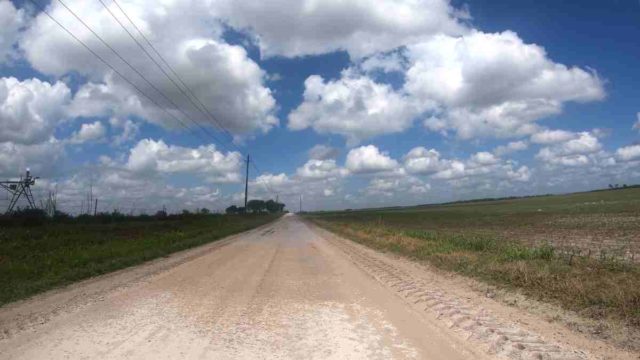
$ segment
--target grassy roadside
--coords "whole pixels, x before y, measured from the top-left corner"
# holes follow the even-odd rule
[[[421,261],[425,261],[441,269],[471,277],[502,288],[515,289],[534,299],[556,304],[590,318],[618,322],[640,330],[640,264],[619,256],[609,256],[607,252],[590,252],[590,257],[579,251],[569,251],[554,241],[569,232],[574,236],[584,230],[583,218],[587,212],[591,216],[588,228],[598,227],[597,218],[608,225],[601,225],[601,235],[613,243],[631,238],[640,243],[638,227],[639,212],[637,191],[627,202],[617,199],[622,193],[608,193],[596,194],[600,207],[584,207],[584,199],[573,195],[524,200],[384,210],[353,211],[307,214],[308,219],[333,232],[378,250],[394,252]],[[518,235],[530,233],[535,228],[537,235],[550,241],[534,243],[522,240]],[[618,219],[636,218],[636,223],[624,222],[621,226]],[[569,219],[559,224],[550,222],[557,218]]]
[[[280,215],[257,215],[237,216],[215,215],[191,215],[160,219],[150,218],[119,221],[105,221],[47,223],[34,226],[0,224],[0,305],[15,301],[49,289],[83,279],[134,265],[178,251],[200,245],[260,226],[276,219]]]

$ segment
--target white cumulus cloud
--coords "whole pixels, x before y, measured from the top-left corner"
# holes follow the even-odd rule
[[[440,125],[456,132],[459,137],[466,139],[476,137],[513,137],[534,133],[537,128],[535,121],[561,112],[563,103],[570,101],[583,102],[598,100],[604,97],[603,83],[594,73],[575,67],[568,67],[550,60],[542,47],[524,42],[514,32],[490,33],[473,31],[467,35],[456,37],[440,35],[421,43],[408,46],[406,53],[411,64],[406,74],[405,91],[426,103],[437,101]]]
[[[308,154],[310,159],[322,160],[335,159],[339,154],[339,149],[326,145],[319,144],[312,147],[308,152]]]
[[[542,148],[535,157],[548,165],[577,166],[584,166],[590,164],[592,160],[589,155],[597,153],[602,147],[597,137],[588,132],[580,132],[576,137],[564,142],[558,143],[552,146]]]
[[[404,157],[404,166],[409,173],[425,175],[434,173],[442,170],[445,164],[440,158],[440,153],[434,149],[427,149],[423,147],[416,147],[409,151]]]
[[[386,73],[395,72],[402,72],[407,66],[405,57],[402,52],[395,51],[388,53],[379,53],[367,58],[359,64],[359,68],[365,72],[381,71]]]
[[[207,2],[196,1],[182,2],[158,2],[139,1],[121,4],[138,26],[146,32],[158,50],[219,122],[231,131],[237,133],[267,131],[278,124],[278,119],[274,116],[276,105],[270,89],[264,85],[267,75],[248,55],[244,47],[228,44],[221,39],[222,29],[214,14],[214,8]],[[73,108],[77,116],[118,116],[137,115],[166,126],[175,126],[175,122],[152,103],[115,75],[43,14],[39,14],[21,38],[20,45],[27,59],[35,69],[49,75],[62,76],[75,71],[92,80],[80,90]],[[176,106],[185,109],[186,113],[203,126],[214,126],[207,113],[200,112],[184,93],[168,80],[102,6],[99,2],[73,0],[64,2],[153,84],[160,92],[154,89],[110,52],[58,2],[51,2],[48,11],[90,47],[99,51],[106,60],[113,64],[128,78],[163,107],[175,111]],[[124,22],[128,22],[112,2],[109,8]]]
[[[54,128],[65,118],[65,107],[70,99],[70,90],[64,83],[60,82],[53,84],[37,79],[28,79],[21,81],[12,77],[0,78],[0,142],[7,141],[24,144],[32,144],[44,142],[53,135]]]
[[[367,146],[363,146],[350,150],[346,159],[345,166],[350,172],[355,174],[364,173],[374,173],[392,171],[398,167],[398,162],[379,150],[375,145],[368,145]]]
[[[369,196],[377,196],[392,197],[406,194],[410,194],[413,196],[425,195],[431,188],[430,184],[424,182],[416,177],[408,176],[407,177],[391,178],[377,178],[371,179],[368,185],[364,190],[364,193]]]
[[[0,64],[16,57],[16,52],[15,45],[18,39],[20,29],[26,24],[26,15],[23,9],[16,9],[11,1],[2,0],[0,3]]]
[[[23,174],[26,169],[30,168],[34,176],[44,177],[57,175],[58,165],[65,155],[63,143],[52,138],[43,142],[29,145],[10,142],[0,142],[0,175],[4,178],[13,178]]]
[[[223,18],[227,19],[232,26],[245,29],[254,34],[262,53],[267,56],[282,55],[289,57],[320,54],[341,50],[347,51],[353,59],[377,52],[389,50],[440,33],[456,35],[468,31],[457,18],[465,13],[454,9],[448,0],[363,0],[331,1],[296,0],[259,1],[247,0],[223,0],[215,5]]]
[[[474,154],[473,154],[470,159],[471,163],[477,166],[482,166],[493,165],[501,161],[493,154],[489,152],[479,152]]]
[[[629,145],[631,146],[622,147],[618,149],[617,148],[616,155],[620,160],[625,161],[629,161],[636,160],[640,159],[640,145]]]
[[[573,132],[562,130],[554,130],[544,129],[536,133],[531,136],[531,142],[537,144],[543,144],[545,145],[559,143],[568,141],[577,137],[577,134]]]
[[[498,156],[502,156],[510,154],[516,152],[525,150],[529,148],[529,143],[521,140],[522,141],[516,141],[510,142],[505,145],[500,145],[494,149],[494,153]]]
[[[403,157],[404,161],[404,168],[411,174],[429,176],[434,179],[454,182],[458,185],[462,184],[471,185],[481,182],[485,184],[506,180],[511,181],[525,182],[529,180],[531,173],[530,169],[525,166],[518,167],[516,163],[510,160],[505,160],[501,159],[492,153],[484,151],[473,154],[466,160],[452,159],[448,159],[442,158],[439,152],[434,149],[427,149],[423,147],[415,147]]]
[[[365,76],[354,75],[348,71],[343,74],[341,79],[334,81],[325,81],[322,77],[314,75],[305,80],[304,102],[289,115],[289,128],[293,130],[301,130],[309,127],[322,134],[337,134],[345,136],[349,143],[354,145],[365,139],[379,135],[402,132],[411,126],[417,111],[403,95],[396,92],[388,85],[377,83]]]
[[[211,182],[221,183],[230,182],[238,182],[241,178],[242,158],[241,154],[236,152],[223,153],[217,150],[214,145],[202,146],[195,148],[167,145],[163,140],[142,139],[131,150],[125,165],[125,168],[135,173],[147,174],[162,173],[189,173],[196,174]]]
[[[70,142],[76,144],[80,144],[88,142],[93,142],[103,140],[105,136],[107,131],[105,126],[99,121],[96,121],[92,123],[82,124],[80,129],[71,136]]]
[[[334,159],[321,160],[315,159],[311,159],[296,171],[297,175],[305,179],[324,179],[332,177],[339,177],[345,175],[345,170],[339,167]]]
[[[109,121],[110,126],[115,129],[121,129],[119,134],[115,136],[113,140],[113,144],[117,146],[124,144],[133,140],[137,137],[140,132],[140,125],[129,119],[124,119],[116,117],[112,117]]]

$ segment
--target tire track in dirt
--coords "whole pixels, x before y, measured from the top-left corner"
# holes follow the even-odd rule
[[[349,241],[332,237],[327,240],[340,249],[351,259],[353,263],[413,306],[423,311],[432,313],[436,318],[445,323],[448,327],[466,338],[482,345],[488,354],[510,359],[535,360],[581,360],[591,358],[587,354],[579,350],[569,349],[547,341],[537,334],[512,324],[502,321],[483,308],[472,305],[467,302],[448,293],[444,290],[424,280],[417,278],[396,266],[382,259],[372,256],[365,251]]]

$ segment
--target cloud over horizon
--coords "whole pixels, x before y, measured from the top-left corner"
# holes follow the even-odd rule
[[[51,2],[45,9],[125,77],[104,65],[38,9],[0,0],[0,177],[16,178],[28,167],[42,178],[42,192],[57,184],[61,197],[71,204],[94,181],[97,192],[117,203],[134,196],[144,209],[167,205],[221,208],[242,198],[246,154],[250,153],[257,167],[250,167],[250,197],[280,197],[292,207],[301,195],[317,209],[446,201],[464,198],[589,189],[609,183],[640,182],[640,113],[629,86],[615,86],[626,78],[637,79],[636,72],[620,75],[595,57],[578,64],[580,46],[563,52],[562,46],[518,29],[476,25],[471,6],[457,6],[447,0],[248,1],[244,0],[188,0],[156,3],[143,0],[109,2],[107,10],[98,2],[70,0],[64,3],[119,54],[110,50],[60,2]],[[101,177],[92,181],[84,172]],[[119,20],[136,40],[120,27]]]

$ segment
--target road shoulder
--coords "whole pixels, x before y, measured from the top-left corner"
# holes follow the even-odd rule
[[[638,359],[637,354],[622,350],[600,340],[594,339],[574,331],[559,323],[553,323],[543,319],[540,315],[500,302],[486,294],[487,286],[468,278],[444,272],[394,254],[380,253],[365,246],[343,238],[308,221],[304,221],[312,230],[345,252],[356,265],[401,297],[409,306],[413,306],[438,318],[441,323],[483,348],[488,354],[501,355],[510,358],[557,359]]]

